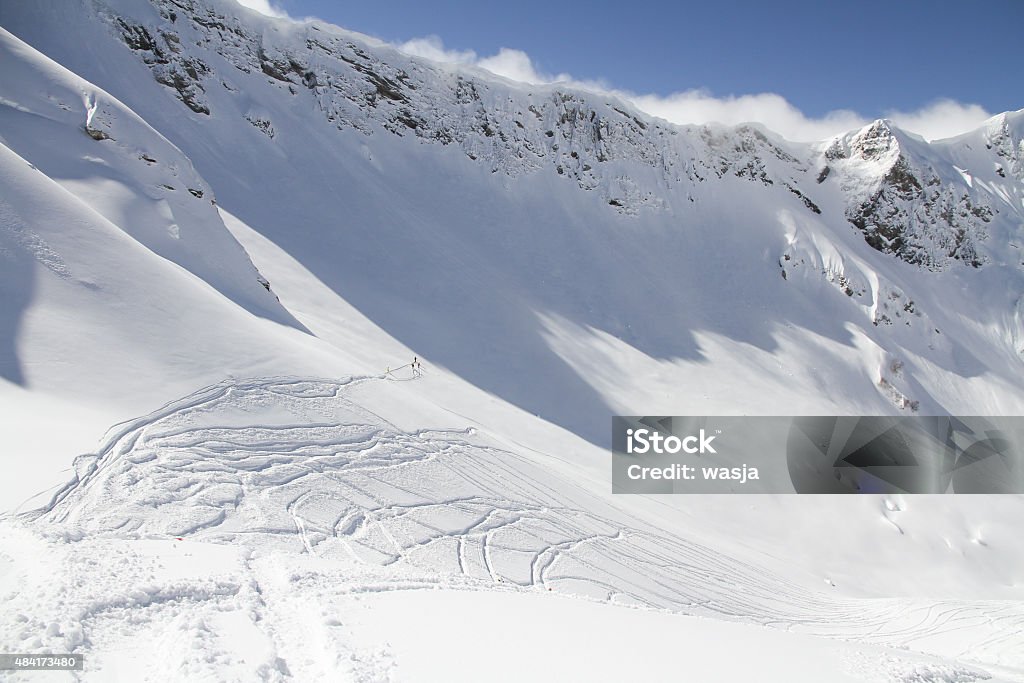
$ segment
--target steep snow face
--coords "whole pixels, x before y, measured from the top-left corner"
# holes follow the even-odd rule
[[[4,62],[4,142],[10,151],[27,160],[98,215],[117,226],[145,248],[188,271],[251,312],[287,324],[297,324],[274,297],[244,251],[224,227],[217,212],[212,191],[180,151],[113,97],[42,57],[3,30],[0,55]],[[85,134],[97,144],[87,144]],[[72,150],[85,152],[79,155],[68,154]]]
[[[119,0],[48,7],[30,3],[0,7],[0,20],[30,42],[113,92],[189,157],[226,211],[308,269],[310,275],[397,341],[479,388],[599,444],[604,442],[610,413],[811,412],[1017,412],[1023,405],[1019,311],[1024,279],[1015,245],[1021,237],[1020,181],[1012,174],[1019,115],[969,138],[929,144],[881,122],[820,145],[794,145],[754,126],[672,127],[603,95],[558,87],[517,85],[477,71],[435,64],[330,25],[271,20],[217,0]],[[338,326],[324,340],[353,342]],[[301,288],[289,292],[291,306],[304,306]]]
[[[110,422],[229,373],[250,374],[255,368],[286,365],[309,369],[298,349],[327,363],[326,349],[280,304],[243,249],[221,222],[211,190],[181,151],[106,92],[77,77],[0,28],[0,288],[0,394],[9,409],[3,428],[6,476],[0,495],[25,497],[55,483],[36,472],[64,470],[68,455],[89,448],[96,438],[96,421]],[[41,464],[51,451],[49,435],[57,432],[64,453],[51,469]]]

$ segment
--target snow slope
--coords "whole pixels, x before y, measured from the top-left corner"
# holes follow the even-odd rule
[[[747,678],[753,661],[781,680],[1023,680],[1021,498],[611,497],[604,446],[610,414],[1021,412],[1022,114],[1006,114],[961,138],[928,144],[882,122],[817,145],[794,145],[756,127],[675,127],[597,93],[524,85],[403,55],[380,42],[320,23],[270,20],[222,0],[76,1],[0,5],[0,287],[0,401],[4,407],[2,507],[22,513],[0,521],[0,649],[85,651],[93,680],[309,680],[334,675],[356,680],[501,677],[610,678],[613,631],[632,644],[694,642],[684,660],[664,654],[631,663],[641,675]],[[415,353],[427,363],[421,379],[402,367]],[[727,656],[718,639],[734,640],[750,657]]]
[[[882,123],[822,145],[794,145],[753,128],[681,128],[651,120],[602,95],[520,85],[411,58],[367,38],[314,22],[276,21],[219,3],[121,0],[115,3],[9,6],[0,18],[35,45],[109,88],[186,153],[215,191],[219,205],[275,244],[393,338],[487,392],[602,445],[609,413],[633,411],[641,401],[647,413],[775,412],[888,412],[916,407],[921,412],[1004,414],[1021,410],[1019,296],[1023,283],[1017,244],[1024,218],[1017,175],[997,176],[994,162],[972,164],[972,184],[951,163],[969,142],[925,144]],[[1020,116],[1009,118],[1004,137],[1010,160],[1020,157]],[[896,212],[904,229],[897,240],[884,218]],[[62,26],[75,26],[76,40],[61,40]],[[865,237],[906,260],[884,257]]]
[[[358,680],[480,677],[479,670],[464,671],[475,656],[495,666],[494,676],[609,676],[602,659],[578,662],[612,633],[630,632],[621,647],[676,638],[725,644],[695,647],[689,662],[662,653],[648,661],[622,661],[617,665],[657,676],[676,671],[734,680],[750,676],[751,659],[728,659],[727,648],[743,649],[779,680],[970,680],[1018,680],[1024,661],[1024,606],[1019,601],[846,596],[837,587],[840,577],[815,585],[791,566],[777,568],[753,553],[733,554],[648,523],[634,512],[469,428],[401,430],[363,406],[368,395],[403,381],[369,376],[342,381],[283,378],[220,383],[112,431],[97,455],[76,459],[77,476],[27,531],[4,523],[5,632],[12,650],[85,650],[95,677],[311,680],[342,673]],[[439,634],[474,654],[444,663],[423,653],[441,651]],[[558,629],[591,628],[573,635],[536,633],[549,618]],[[495,625],[466,639],[463,626],[482,620]],[[152,643],[165,642],[169,654],[151,660]],[[549,637],[561,642],[554,653],[541,646]],[[700,616],[713,621],[693,622],[678,615]]]
[[[696,677],[710,681],[763,680],[810,681],[1020,681],[1014,671],[989,664],[982,666],[874,643],[825,638],[752,624],[599,603],[542,592],[441,580],[431,573],[390,570],[384,583],[363,567],[299,554],[257,558],[243,547],[190,541],[86,539],[72,545],[44,541],[35,534],[1,525],[5,546],[0,585],[32,590],[33,603],[23,593],[11,595],[3,615],[7,641],[31,633],[19,646],[72,648],[85,653],[90,679],[146,681],[174,680],[267,681],[303,680],[410,681],[450,680],[611,680],[625,675],[658,678]],[[68,680],[66,676],[32,673],[11,680]],[[941,616],[947,631],[958,624]],[[77,585],[84,574],[90,583]]]
[[[152,401],[169,398],[228,373],[248,374],[255,368],[290,364],[298,371],[320,366],[329,356],[267,289],[246,253],[225,228],[203,182],[181,152],[111,96],[80,79],[4,32],[1,45],[3,69],[3,126],[0,153],[4,191],[0,201],[0,253],[4,289],[1,372],[14,411],[23,400],[32,403],[23,420],[11,421],[6,431],[5,459],[29,481],[4,478],[14,492],[41,488],[31,468],[20,469],[18,462],[49,450],[38,442],[40,434],[63,432],[63,469],[70,444],[79,451],[92,448],[98,418],[110,423]],[[299,348],[321,363],[286,360]],[[81,410],[92,416],[81,428],[74,425]],[[102,131],[105,139],[95,140],[86,131]]]

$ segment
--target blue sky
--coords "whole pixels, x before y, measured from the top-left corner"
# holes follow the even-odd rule
[[[730,0],[708,3],[573,1],[457,2],[298,0],[269,0],[292,17],[313,16],[396,43],[432,36],[439,38],[447,54],[480,62],[507,47],[525,53],[534,72],[546,77],[563,75],[631,93],[665,99],[676,93],[698,92],[710,99],[729,102],[740,96],[776,94],[805,118],[815,122],[848,111],[869,119],[898,112],[918,115],[941,99],[978,108],[932,111],[933,124],[957,115],[968,118],[1024,107],[1024,71],[1020,35],[1024,19],[1024,0],[977,0],[969,2],[938,0],[864,0],[852,2],[777,0],[773,3]],[[242,0],[247,4],[266,4],[268,0]],[[682,118],[700,116],[682,111]]]

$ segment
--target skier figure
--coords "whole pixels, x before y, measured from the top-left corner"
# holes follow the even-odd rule
[[[413,376],[416,377],[420,376],[420,364],[417,357],[415,355],[412,364]]]

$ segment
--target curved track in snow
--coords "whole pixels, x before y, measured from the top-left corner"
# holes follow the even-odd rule
[[[271,378],[219,383],[111,430],[100,452],[77,461],[78,478],[57,494],[35,523],[80,532],[90,537],[151,538],[185,537],[298,552],[357,565],[367,571],[334,587],[339,592],[413,589],[430,584],[407,580],[411,572],[477,587],[492,585],[544,589],[626,604],[747,621],[805,633],[912,649],[1015,667],[1024,665],[1024,607],[1013,603],[841,598],[807,590],[760,567],[651,526],[513,452],[496,448],[469,428],[404,431],[346,397],[351,386],[382,379],[367,377],[343,380]]]

